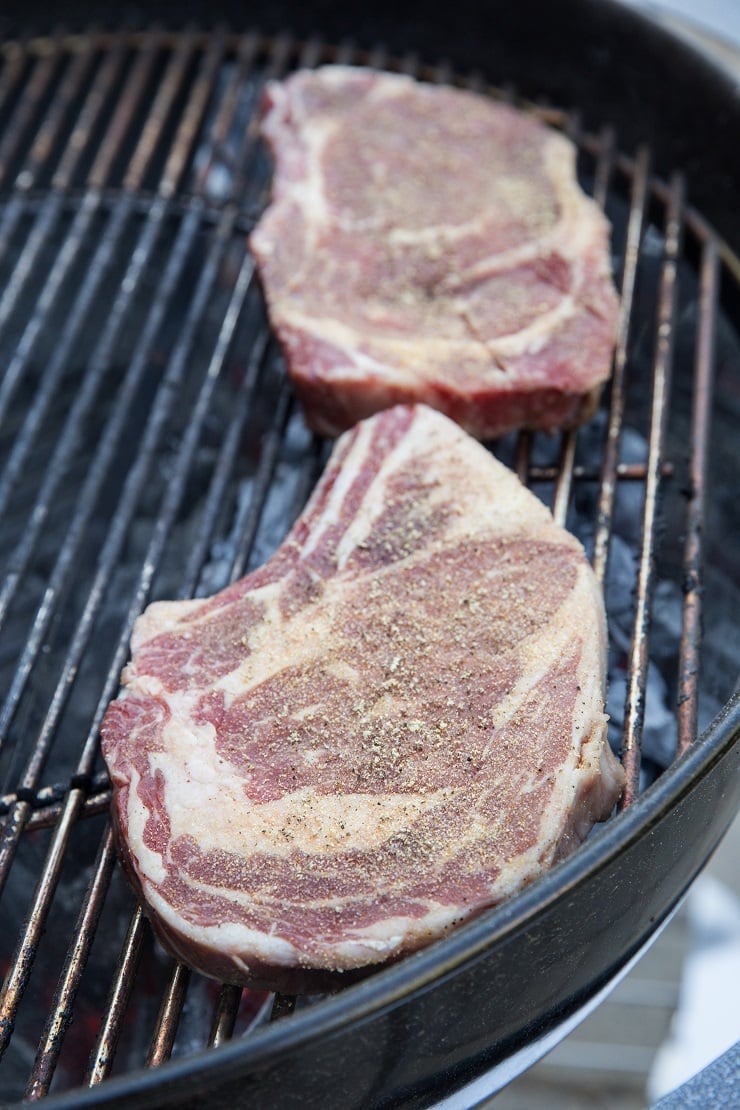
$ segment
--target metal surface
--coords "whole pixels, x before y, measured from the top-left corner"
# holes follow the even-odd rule
[[[0,594],[0,661],[4,696],[0,717],[0,912],[14,911],[0,956],[5,981],[0,1001],[0,1086],[55,1105],[183,1103],[277,1105],[296,1097],[305,1106],[423,1105],[530,1046],[547,1043],[619,974],[665,919],[723,832],[737,805],[737,705],[732,706],[698,746],[694,744],[702,709],[702,605],[714,370],[720,294],[733,284],[727,250],[685,201],[680,177],[667,185],[650,176],[648,151],[620,155],[614,129],[584,134],[576,118],[544,105],[527,107],[570,133],[579,146],[584,183],[612,217],[622,300],[613,380],[593,429],[551,440],[527,434],[495,447],[588,545],[609,601],[615,527],[628,505],[639,521],[622,736],[629,785],[623,813],[534,888],[420,955],[311,1007],[224,986],[219,992],[156,949],[146,919],[122,880],[104,816],[109,788],[98,759],[97,730],[127,656],[132,623],[151,598],[211,593],[265,559],[298,513],[320,471],[327,447],[304,430],[267,327],[245,239],[266,198],[271,170],[256,133],[256,111],[263,82],[297,65],[367,60],[442,81],[452,69],[312,42],[191,31],[71,36],[3,44],[0,74],[0,449],[0,524],[5,536]],[[686,543],[675,577],[685,589],[675,651],[679,761],[641,795],[641,745],[650,690],[651,639],[663,492],[684,465],[670,428],[681,288],[697,280],[692,352],[689,498],[679,526]],[[640,459],[623,456],[624,433],[639,430],[645,450]],[[644,382],[634,370],[640,358],[650,365]],[[467,83],[487,88],[479,73]]]

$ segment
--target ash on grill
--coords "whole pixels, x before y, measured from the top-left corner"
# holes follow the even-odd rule
[[[321,470],[327,447],[306,432],[267,330],[245,238],[266,199],[271,166],[256,137],[255,110],[263,83],[292,65],[384,59],[260,39],[154,35],[81,39],[5,48],[0,87],[5,132],[0,144],[0,357],[2,361],[0,509],[7,556],[0,602],[0,673],[4,699],[0,717],[0,882],[5,926],[0,971],[7,976],[0,1020],[0,1082],[6,1097],[36,1096],[191,1052],[291,1010],[290,1001],[218,987],[177,967],[156,947],[115,862],[106,820],[107,783],[97,760],[97,726],[117,683],[134,617],[153,598],[210,594],[266,559],[284,536]],[[700,582],[684,580],[685,488],[700,496],[702,458],[688,453],[692,397],[678,397],[663,442],[672,359],[692,365],[707,333],[711,349],[697,360],[697,392],[709,397],[712,339],[716,336],[719,372],[739,359],[740,343],[731,322],[715,312],[718,265],[711,235],[694,219],[683,251],[681,190],[650,181],[644,152],[633,162],[615,155],[612,136],[587,137],[556,113],[544,113],[570,128],[581,147],[582,184],[604,204],[614,226],[614,266],[625,294],[614,385],[595,421],[566,438],[514,436],[494,446],[584,542],[605,585],[609,617],[611,741],[618,752],[624,739],[636,789],[643,742],[642,786],[660,772],[693,734],[692,713],[706,724],[734,688],[740,645],[726,625],[739,600],[718,539],[710,539],[711,576],[702,685],[696,698],[697,637],[681,633],[686,589],[698,602]],[[712,456],[718,488],[709,535],[718,538],[738,512],[734,490],[721,486],[722,457]],[[669,475],[656,580],[651,579],[658,482]],[[740,397],[725,397],[717,419],[737,419]]]

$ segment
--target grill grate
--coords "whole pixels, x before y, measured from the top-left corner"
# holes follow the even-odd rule
[[[0,598],[0,790],[0,891],[14,908],[0,961],[6,979],[0,1002],[0,1081],[10,1093],[36,1100],[51,1090],[101,1083],[117,1067],[154,1066],[293,1011],[294,1000],[210,985],[161,955],[119,874],[105,817],[109,789],[97,755],[97,729],[126,660],[132,623],[151,598],[211,593],[267,558],[300,510],[324,462],[327,446],[305,432],[268,331],[245,240],[266,198],[271,168],[256,135],[255,112],[263,82],[294,67],[329,60],[393,66],[380,48],[372,53],[252,36],[154,33],[65,37],[3,46],[0,74],[0,356],[5,370],[0,385],[0,516],[4,538]],[[661,487],[681,461],[671,459],[670,394],[683,279],[698,306],[690,341],[695,366],[683,561],[674,577],[685,577],[682,622],[673,651],[679,750],[685,749],[716,702],[699,703],[703,515],[720,283],[720,244],[685,203],[680,178],[667,185],[652,179],[645,149],[632,160],[617,153],[615,134],[583,135],[576,120],[539,105],[543,117],[569,131],[580,146],[583,180],[613,219],[623,295],[614,373],[607,405],[591,429],[552,440],[525,434],[495,447],[586,542],[609,601],[613,539],[624,492],[638,513],[631,644],[622,648],[626,692],[622,749],[629,780],[625,806],[638,794],[648,689]],[[450,80],[449,68],[426,69],[409,57],[396,67],[436,80]],[[632,459],[623,451],[625,427],[640,428],[645,449]],[[641,358],[650,368],[642,381],[632,372]],[[53,921],[60,947],[43,936]],[[483,88],[479,75],[464,83]]]

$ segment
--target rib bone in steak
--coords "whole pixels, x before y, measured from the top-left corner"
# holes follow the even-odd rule
[[[310,426],[333,435],[368,415],[399,402],[423,402],[441,410],[481,439],[520,427],[547,429],[572,426],[591,416],[603,381],[609,377],[618,306],[610,275],[607,219],[576,183],[574,144],[532,117],[484,96],[370,70],[332,65],[268,85],[263,131],[276,159],[272,202],[251,237],[271,317]]]
[[[122,695],[109,707],[102,729],[104,751],[114,786],[113,817],[125,859],[163,941],[186,962],[217,978],[294,990],[322,988],[334,977],[394,959],[440,937],[457,924],[519,890],[581,841],[594,823],[608,817],[621,788],[622,771],[604,741],[604,607],[581,546],[507,468],[445,417],[424,406],[398,406],[363,422],[340,439],[312,499],[285,542],[264,566],[210,599],[155,603],[137,620]]]

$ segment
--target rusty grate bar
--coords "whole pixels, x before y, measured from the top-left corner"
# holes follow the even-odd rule
[[[41,808],[36,808],[31,805],[27,817],[23,821],[23,831],[28,833],[54,827],[60,819],[63,810],[64,802],[59,801],[46,804]],[[102,789],[92,787],[90,793],[84,797],[84,801],[78,812],[78,818],[95,816],[106,811],[110,803],[111,790],[107,786]],[[12,803],[14,812],[19,804],[29,805],[28,801],[22,804],[15,795]],[[69,791],[69,783],[64,783],[64,797]],[[10,835],[10,840],[16,841],[18,833]],[[0,824],[4,828],[5,818]]]
[[[699,653],[702,634],[703,537],[707,481],[706,477],[714,372],[714,353],[719,282],[719,255],[716,241],[710,232],[704,243],[700,271],[699,320],[694,378],[695,388],[691,428],[691,446],[685,547],[684,552],[684,582],[685,594],[679,664],[679,683],[677,703],[678,727],[678,754],[684,752],[697,736]]]
[[[33,954],[38,944],[45,925],[46,917],[62,865],[70,831],[76,819],[78,808],[82,800],[81,791],[73,790],[65,807],[58,826],[58,835],[55,837],[35,894],[34,903],[23,933],[11,960],[10,968],[0,995],[0,1057],[5,1050],[13,1030],[16,1010],[29,976]]]
[[[242,989],[233,985],[224,984],[219,992],[208,1041],[209,1047],[217,1047],[230,1039],[233,1035],[242,994]]]
[[[27,157],[27,168],[16,177],[15,187],[20,190],[30,188],[40,177],[42,168],[46,164],[63,129],[67,118],[71,114],[85,84],[93,69],[97,52],[97,46],[93,36],[84,45],[82,50],[71,58],[66,72],[42,121]]]
[[[558,524],[565,526],[575,473],[575,463],[578,434],[578,428],[563,434],[555,482],[555,486],[552,510],[554,519]],[[602,132],[594,174],[594,199],[603,211],[606,204],[614,160],[614,137],[612,129],[607,129]],[[565,132],[577,146],[582,146],[582,132],[579,118],[571,115]],[[533,480],[531,467],[528,479]]]
[[[38,61],[24,90],[24,94],[17,102],[13,116],[0,141],[0,187],[5,183],[12,162],[42,109],[42,104],[49,93],[65,58],[65,50],[62,34],[57,34],[53,40],[51,49]]]
[[[601,482],[592,563],[597,580],[604,586],[606,579],[619,454],[619,448],[626,398],[626,374],[631,322],[633,314],[639,258],[648,196],[649,172],[649,155],[646,148],[641,148],[636,158],[624,261],[621,283],[621,304],[611,386],[608,429],[604,447]]]
[[[61,1051],[67,1029],[73,1018],[74,1005],[79,984],[97,928],[103,903],[116,861],[111,832],[108,830],[101,843],[87,892],[74,930],[73,939],[38,1048],[26,1091],[26,1099],[36,1100],[48,1092]]]
[[[644,718],[650,632],[650,608],[654,573],[658,504],[666,424],[671,382],[679,260],[683,226],[683,183],[677,176],[670,187],[666,217],[664,262],[661,273],[653,377],[652,407],[649,440],[648,471],[646,481],[642,544],[638,572],[636,605],[622,748],[622,762],[628,778],[620,803],[622,810],[632,803],[639,791],[640,751]]]
[[[187,992],[191,973],[182,963],[175,963],[163,997],[149,1051],[146,1060],[146,1067],[156,1067],[170,1058],[182,1009]]]
[[[217,113],[210,130],[211,142],[196,173],[195,194],[201,194],[205,191],[209,175],[212,171],[217,156],[223,160],[227,147],[228,138],[238,111],[240,93],[254,65],[260,42],[254,33],[242,37],[237,50],[234,76],[221,100]],[[231,170],[238,172],[238,168],[227,158]]]
[[[32,798],[28,798],[36,812],[40,815],[64,799],[68,790],[68,782],[61,781],[39,788],[34,794]],[[0,797],[0,823],[18,799],[17,794],[13,792]],[[108,782],[108,775],[98,775],[91,781],[91,788],[97,791],[106,790]]]
[[[114,978],[94,1047],[85,1080],[86,1085],[90,1087],[97,1085],[107,1077],[112,1066],[121,1025],[132,989],[143,942],[146,923],[143,911],[140,906],[135,910],[130,922],[124,943],[119,974]]]

